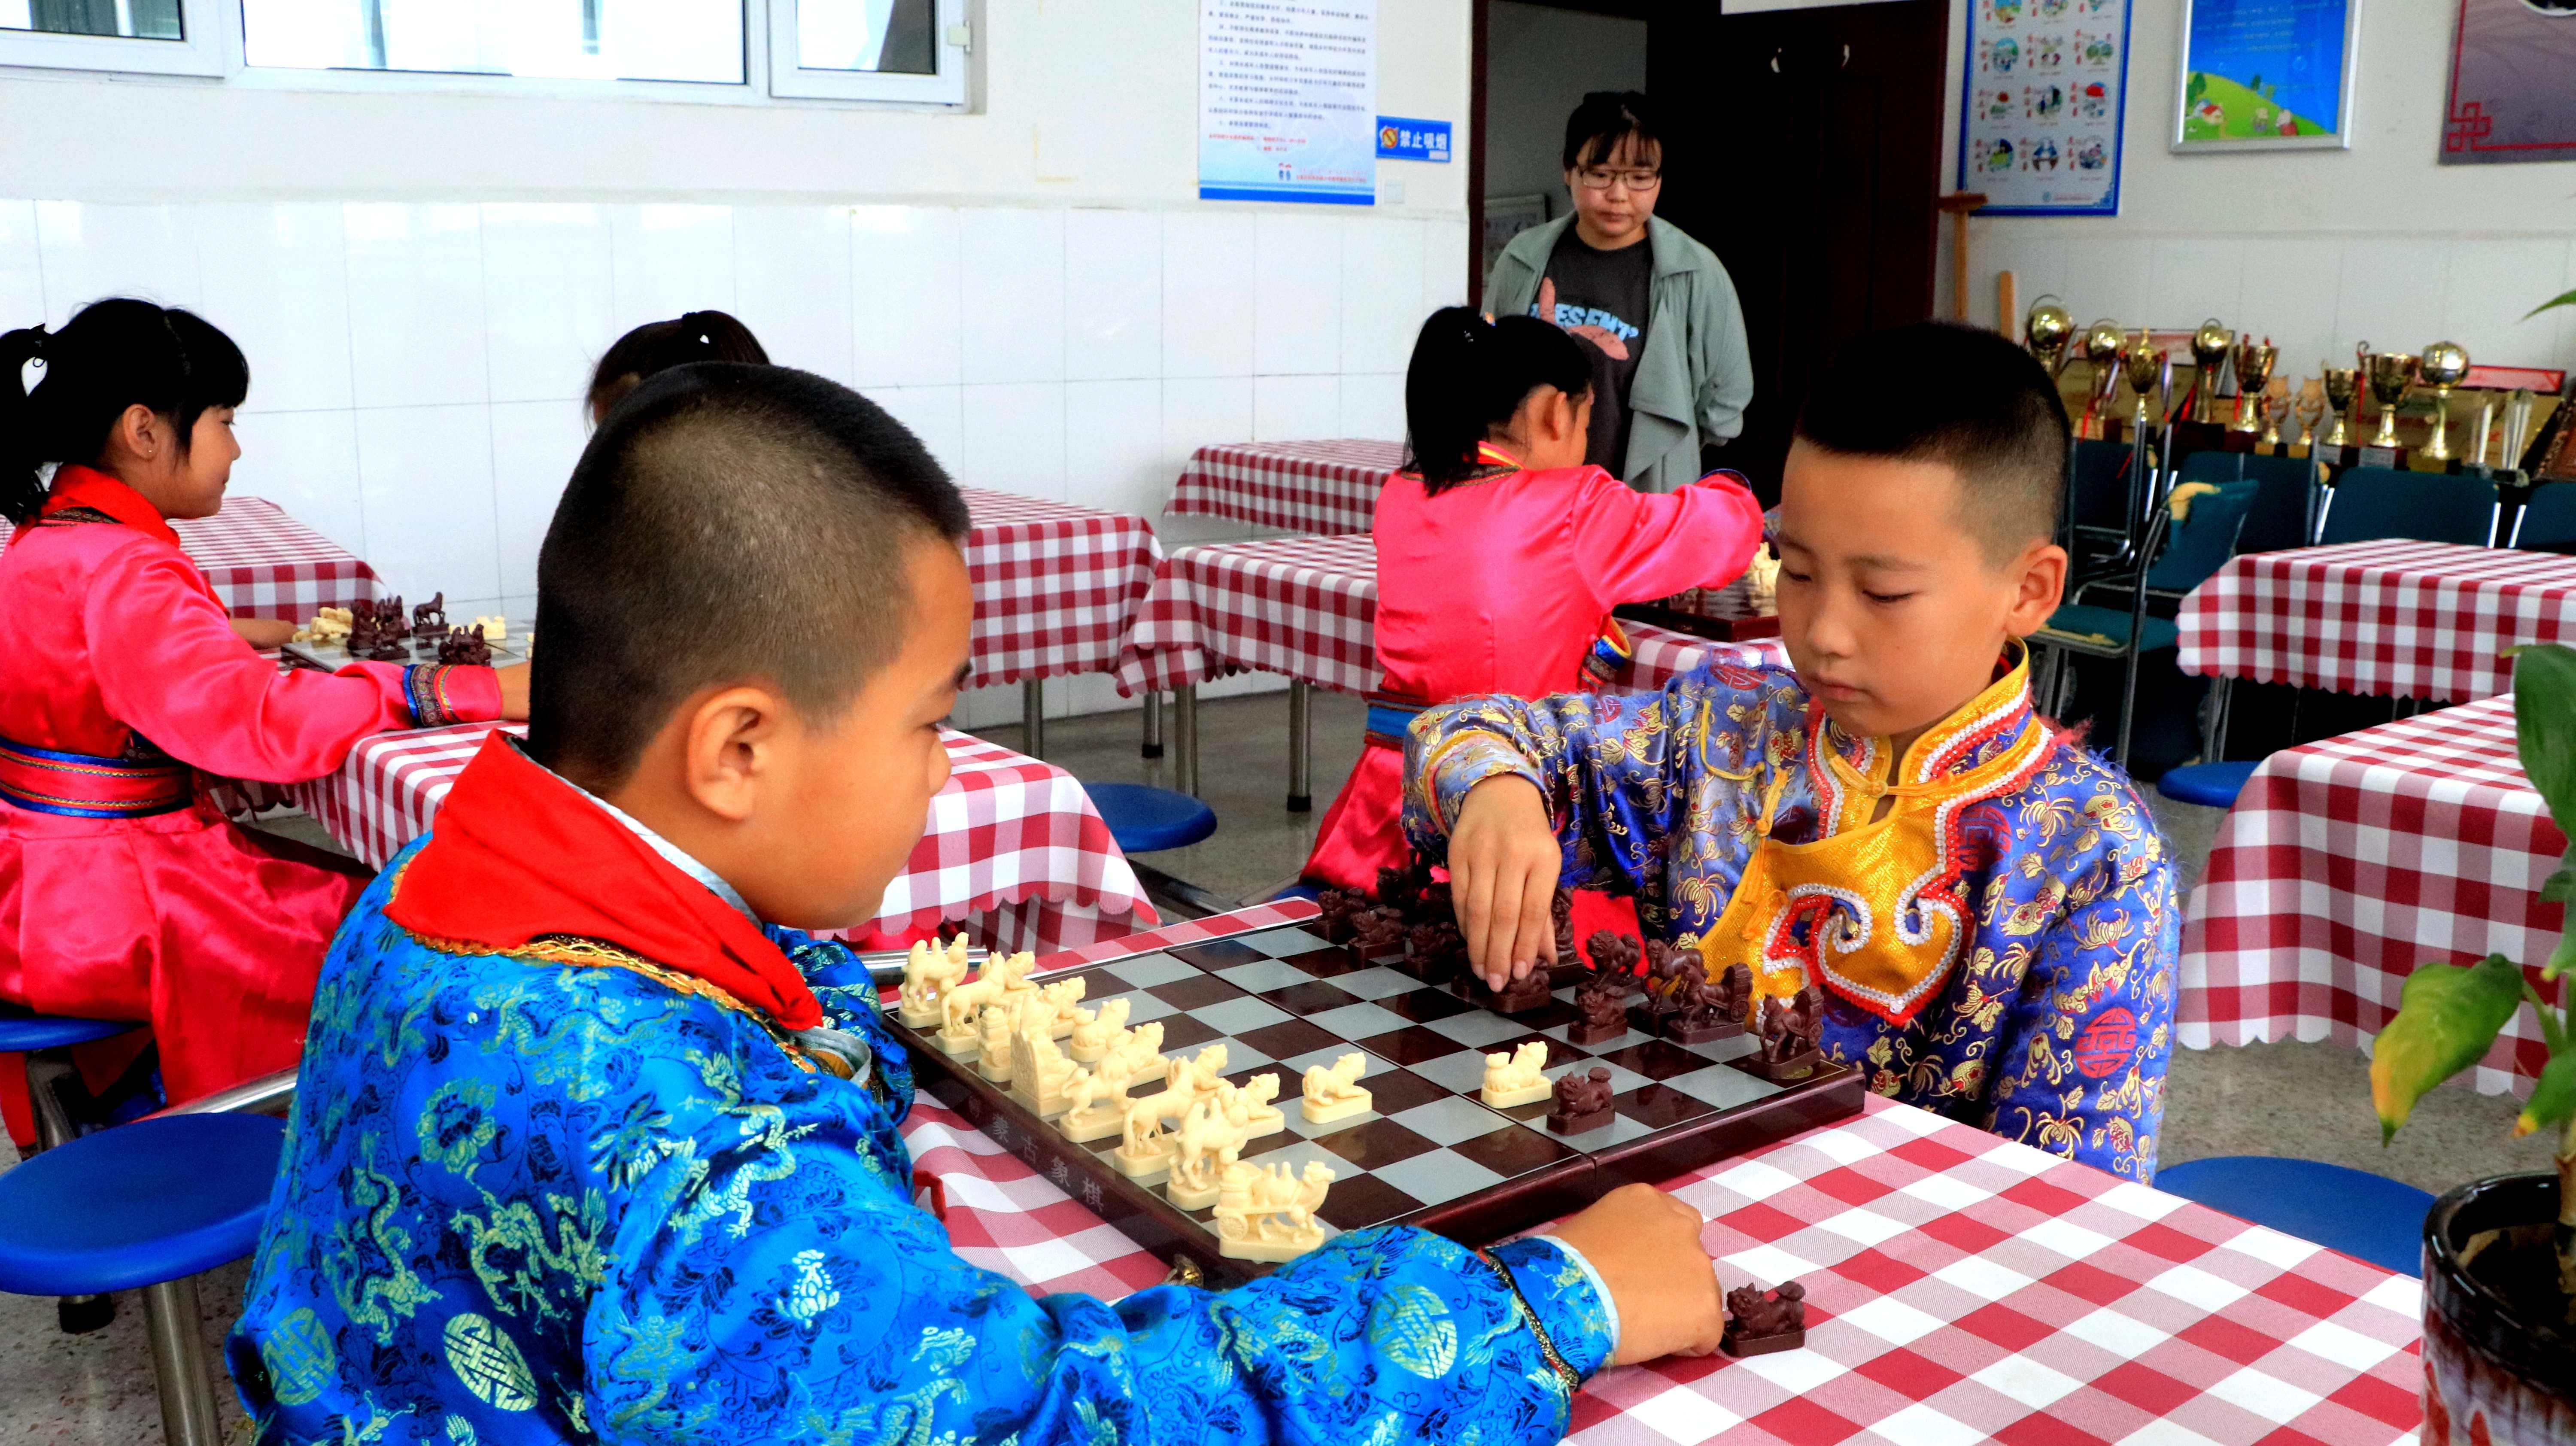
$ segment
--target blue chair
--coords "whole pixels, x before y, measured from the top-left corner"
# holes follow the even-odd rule
[[[2176,486],[2194,482],[2200,482],[2223,486],[2243,480],[2242,462],[2248,454],[2204,450],[2187,454],[2180,459],[2175,469],[2174,482]]]
[[[1203,841],[1216,831],[1218,821],[1212,809],[1202,800],[1180,791],[1140,784],[1087,782],[1083,785],[1123,854],[1131,855],[1184,847]]]
[[[167,1440],[174,1446],[216,1446],[220,1436],[201,1331],[196,1276],[251,1253],[263,1222],[279,1167],[285,1123],[269,1116],[231,1114],[163,1115],[78,1138],[33,1157],[0,1177],[0,1291],[29,1295],[82,1295],[141,1288]]]
[[[2332,544],[2398,538],[2479,546],[2493,545],[2498,517],[2498,492],[2492,480],[2473,476],[2407,472],[2375,467],[2354,467],[2344,472],[2333,487],[2317,541]]]
[[[2547,482],[2534,489],[2515,521],[2509,545],[2514,548],[2576,554],[2576,482]]]
[[[2154,1179],[2155,1187],[2275,1230],[2333,1248],[2404,1276],[2420,1278],[2425,1219],[2435,1197],[2422,1190],[2375,1174],[2321,1162],[2270,1156],[2225,1156],[2185,1162],[2161,1168]]]
[[[2223,761],[2188,764],[2167,770],[2157,781],[2158,792],[2177,801],[2200,806],[2230,810],[2258,765],[2255,761]]]
[[[125,1022],[36,1014],[12,1005],[0,1005],[0,1052],[23,1054],[28,1098],[37,1133],[37,1151],[47,1151],[73,1138],[76,1130],[53,1085],[71,1073],[71,1065],[64,1052],[72,1047],[120,1035],[141,1026]],[[69,1335],[99,1330],[114,1321],[115,1305],[112,1295],[70,1295],[57,1301],[58,1327]]]

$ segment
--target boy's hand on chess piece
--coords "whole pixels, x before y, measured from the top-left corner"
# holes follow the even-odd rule
[[[1543,796],[1524,779],[1507,775],[1488,779],[1469,792],[1452,833],[1448,864],[1460,927],[1473,971],[1493,990],[1554,959],[1556,938],[1552,909],[1561,856]]]
[[[529,665],[522,663],[496,669],[495,674],[501,696],[501,720],[507,722],[525,721],[529,713]]]
[[[1696,1209],[1650,1185],[1625,1185],[1548,1232],[1579,1249],[1602,1278],[1616,1305],[1620,1328],[1610,1364],[1634,1364],[1671,1355],[1704,1356],[1718,1349],[1726,1320],[1716,1270],[1700,1239],[1706,1221]]]

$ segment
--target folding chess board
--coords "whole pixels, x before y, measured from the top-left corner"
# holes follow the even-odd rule
[[[1129,1027],[1161,1022],[1166,1058],[1192,1057],[1212,1043],[1227,1046],[1226,1079],[1242,1086],[1261,1073],[1278,1073],[1285,1130],[1247,1143],[1240,1160],[1253,1166],[1327,1164],[1336,1174],[1319,1214],[1328,1234],[1394,1222],[1425,1227],[1468,1244],[1487,1244],[1571,1211],[1630,1181],[1653,1183],[1861,1110],[1863,1082],[1855,1071],[1826,1064],[1795,1084],[1775,1084],[1730,1063],[1756,1053],[1751,1035],[1690,1046],[1632,1031],[1594,1046],[1569,1044],[1566,1027],[1580,1019],[1566,987],[1539,1010],[1507,1018],[1295,925],[1186,944],[1044,976],[1041,982],[1088,979],[1083,1008],[1125,998]],[[1119,1136],[1078,1145],[976,1071],[975,1057],[949,1058],[925,1031],[905,1028],[889,1009],[886,1022],[908,1046],[919,1085],[1158,1256],[1193,1259],[1207,1278],[1225,1284],[1267,1273],[1272,1266],[1221,1257],[1212,1210],[1182,1211],[1166,1200],[1161,1183],[1129,1180],[1109,1158]],[[1478,1099],[1486,1057],[1536,1039],[1548,1044],[1547,1077],[1608,1067],[1614,1092],[1611,1121],[1582,1134],[1557,1135],[1546,1127],[1547,1101],[1497,1111]],[[1360,1051],[1373,1110],[1319,1125],[1306,1121],[1300,1107],[1303,1072]],[[1148,1098],[1160,1085],[1138,1085],[1131,1097]]]
[[[357,661],[365,661],[341,645],[298,641],[286,643],[282,651],[289,664],[323,671],[335,671]],[[504,667],[529,661],[524,634],[518,634],[515,642],[489,645],[493,667]],[[437,639],[406,639],[404,663],[435,663],[437,659]]]

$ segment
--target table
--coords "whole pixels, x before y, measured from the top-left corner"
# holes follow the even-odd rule
[[[1022,683],[1024,690],[1024,750],[1033,757],[1044,753],[1044,679],[1059,675],[1111,671],[1161,557],[1158,540],[1143,517],[964,487],[971,523],[964,547],[977,610],[967,686],[978,687]]]
[[[2510,686],[2511,664],[2502,651],[2517,644],[2569,640],[2576,632],[2576,557],[2398,539],[2238,556],[2186,596],[2180,614],[2179,665],[2182,671],[2354,693],[2461,703],[2502,693]]]
[[[1405,450],[1401,442],[1343,438],[1338,440],[1226,444],[1199,448],[1182,470],[1166,510],[1170,514],[1220,517],[1262,527],[1317,534],[1366,533],[1371,527],[1376,499],[1387,475],[1403,464]]]
[[[1605,1370],[1577,1395],[1570,1439],[1585,1446],[1703,1441],[1952,1443],[1988,1438],[2050,1446],[2119,1442],[2407,1442],[2418,1424],[2420,1284],[2334,1252],[1874,1096],[1863,1115],[1666,1183],[1712,1220],[1704,1236],[1730,1284],[1803,1280],[1810,1314],[1806,1349],[1741,1361],[1721,1356]],[[1114,1298],[1161,1281],[1163,1264],[948,1110],[918,1101],[904,1129],[917,1167],[949,1178],[947,1232],[962,1257],[1040,1292],[1079,1291]],[[1042,960],[1042,969],[1095,962],[1270,925],[1314,911],[1301,901],[1196,921]]]
[[[2537,972],[2563,925],[2563,907],[2537,898],[2568,842],[2519,766],[2510,694],[2401,720],[2273,754],[2258,767],[2220,829],[2203,881],[2187,902],[2180,963],[2176,1038],[2191,1048],[2293,1038],[2359,1045],[2382,1029],[2397,1009],[2403,978],[2426,961],[2467,962],[2499,952]],[[2528,1094],[2548,1055],[2528,1011],[2518,1013],[2472,1076],[2480,1092]]]
[[[1379,682],[1373,642],[1376,579],[1374,539],[1366,533],[1187,548],[1163,560],[1117,663],[1116,678],[1121,694],[1170,691],[1178,699],[1179,786],[1196,792],[1194,687],[1205,680],[1243,671],[1275,672],[1291,678],[1291,809],[1301,811],[1310,799],[1311,686],[1364,695]],[[1646,624],[1624,622],[1635,649],[1634,687],[1654,688],[1712,656],[1750,664],[1784,657],[1775,639],[1745,644],[1718,643]]]
[[[215,517],[172,522],[183,546],[234,617],[305,622],[324,606],[345,607],[384,595],[383,583],[371,567],[263,498],[234,495]],[[15,531],[7,523],[0,523],[0,545]]]
[[[932,801],[928,826],[905,868],[886,891],[873,927],[891,934],[966,918],[979,942],[998,948],[1046,951],[1121,935],[1158,922],[1142,888],[1077,780],[1063,770],[969,735],[944,731],[953,771],[951,781]],[[288,796],[350,851],[376,868],[428,826],[456,777],[493,728],[488,723],[381,734],[360,743],[337,773],[287,789]]]

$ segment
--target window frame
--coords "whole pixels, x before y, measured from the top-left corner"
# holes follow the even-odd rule
[[[769,92],[773,97],[797,100],[840,100],[964,109],[967,105],[972,38],[966,0],[934,0],[933,41],[938,69],[931,75],[810,69],[797,65],[798,0],[760,0],[767,8]],[[967,44],[951,43],[961,29],[965,29]]]
[[[184,39],[176,41],[122,36],[69,35],[39,31],[0,30],[0,67],[50,72],[81,71],[112,74],[220,78],[229,73],[233,35],[238,33],[239,0],[179,0]]]

